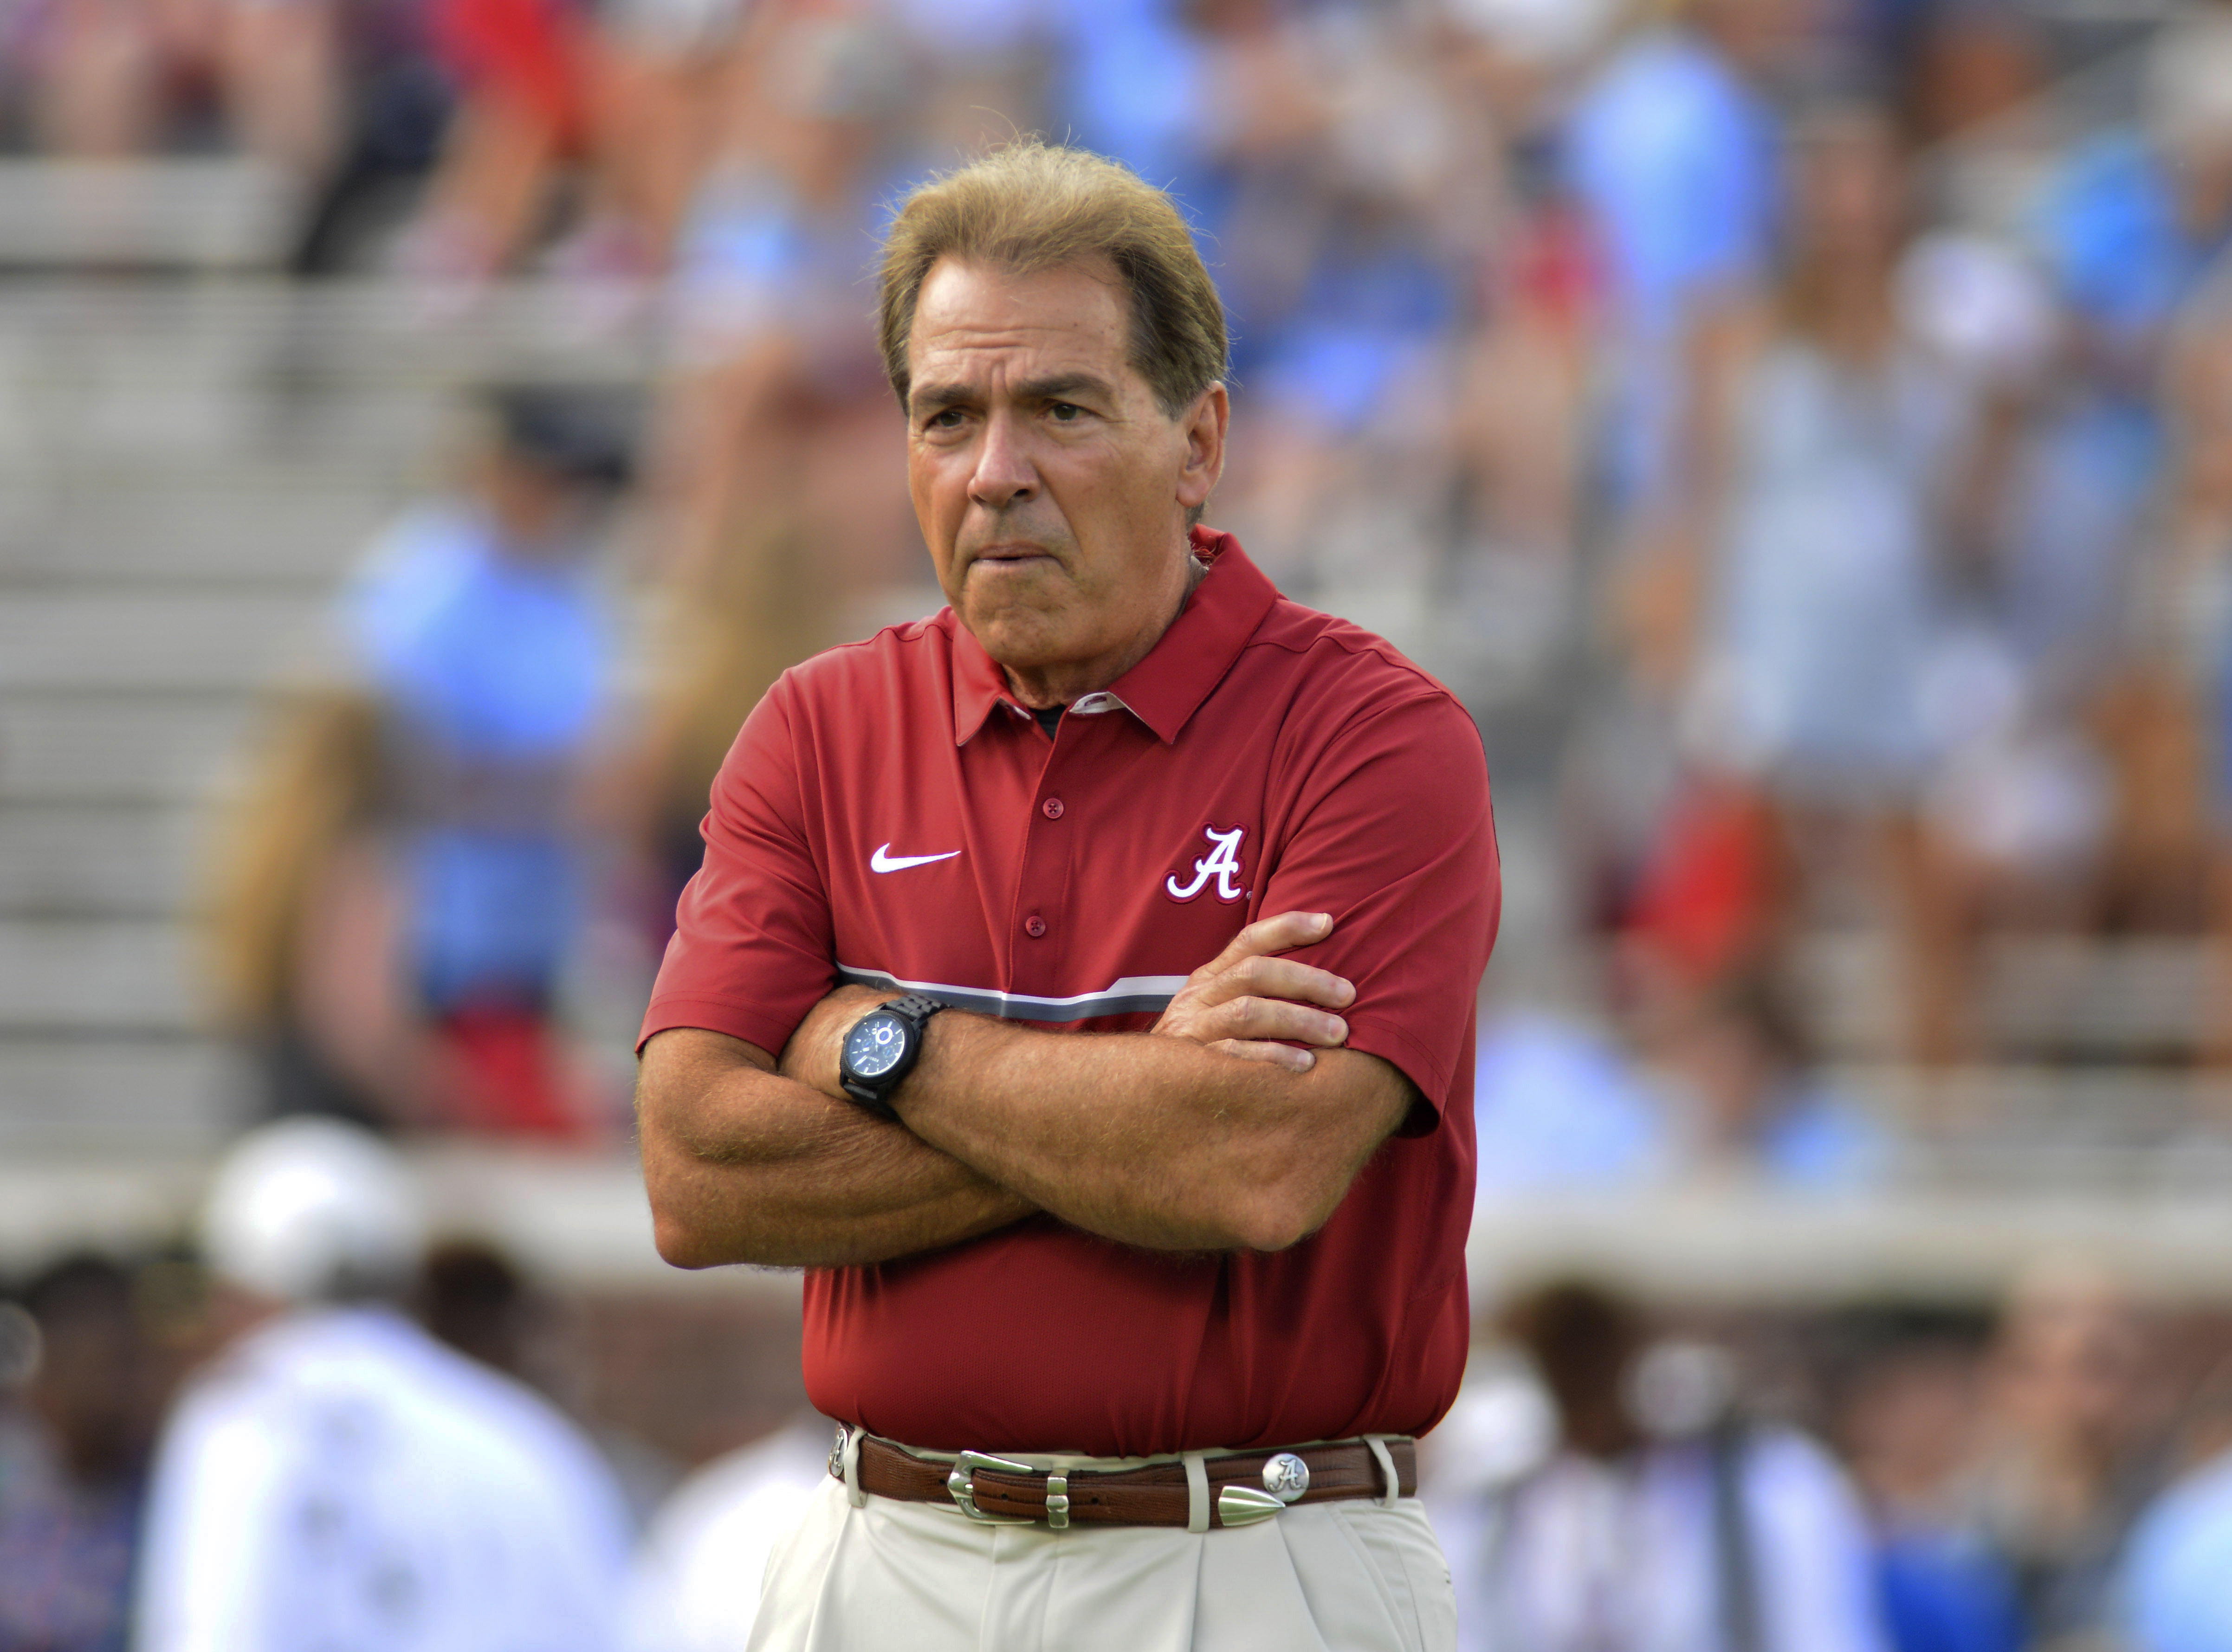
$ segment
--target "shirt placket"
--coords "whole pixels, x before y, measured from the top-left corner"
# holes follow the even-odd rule
[[[1010,991],[1036,996],[1068,996],[1101,983],[1066,984],[1063,963],[1071,956],[1069,899],[1071,849],[1078,814],[1065,790],[1064,775],[1076,774],[1081,747],[1090,737],[1074,717],[1065,717],[1047,750],[1028,807],[1022,865],[1014,908]]]

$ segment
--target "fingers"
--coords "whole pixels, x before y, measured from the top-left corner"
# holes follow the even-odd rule
[[[1355,1000],[1355,989],[1348,981],[1330,972],[1282,957],[1245,956],[1220,975],[1202,982],[1197,990],[1203,1005],[1215,1005],[1245,995],[1279,999],[1341,1010]]]
[[[1239,931],[1202,974],[1222,975],[1246,958],[1290,950],[1321,941],[1332,932],[1333,922],[1329,914],[1292,911],[1254,922]]]
[[[1297,1072],[1308,1071],[1315,1063],[1315,1054],[1311,1051],[1275,1042],[1224,1040],[1206,1046],[1210,1050],[1243,1059],[1262,1062]]]
[[[1200,1018],[1204,1042],[1234,1040],[1275,1040],[1329,1047],[1344,1043],[1349,1028],[1343,1018],[1305,1005],[1271,997],[1240,996],[1204,1010]]]
[[[1158,1034],[1182,1037],[1236,1053],[1300,1071],[1313,1064],[1290,1046],[1332,1047],[1345,1042],[1349,1028],[1340,1015],[1325,1012],[1346,1008],[1357,997],[1353,983],[1328,971],[1275,955],[1323,940],[1334,927],[1328,914],[1291,911],[1259,920],[1240,931],[1217,958],[1194,973],[1152,1029]]]

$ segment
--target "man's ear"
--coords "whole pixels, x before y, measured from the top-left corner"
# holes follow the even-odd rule
[[[1182,423],[1186,443],[1185,461],[1178,479],[1178,501],[1189,513],[1205,506],[1220,480],[1224,460],[1230,409],[1228,389],[1220,380],[1206,387],[1184,416]]]

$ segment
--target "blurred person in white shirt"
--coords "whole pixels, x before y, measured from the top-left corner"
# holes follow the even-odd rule
[[[246,1137],[221,1167],[203,1220],[203,1247],[236,1336],[189,1389],[166,1424],[154,1470],[139,1606],[138,1652],[607,1652],[630,1538],[625,1506],[610,1472],[577,1428],[529,1390],[444,1346],[388,1303],[418,1264],[424,1233],[412,1181],[399,1160],[369,1134],[333,1120],[294,1118]]]
[[[1741,1420],[1725,1357],[1692,1344],[1647,1347],[1642,1317],[1628,1304],[1590,1285],[1551,1285],[1516,1302],[1505,1315],[1506,1334],[1530,1365],[1556,1418],[1554,1447],[1522,1473],[1500,1448],[1465,1449],[1480,1437],[1474,1407],[1514,1408],[1491,1387],[1460,1402],[1437,1435],[1428,1505],[1452,1569],[1463,1652],[1886,1652],[1863,1512],[1843,1472],[1823,1448],[1797,1429]]]
[[[1967,1516],[2013,1573],[2028,1636],[2034,1652],[2089,1652],[2116,1642],[2118,1568],[2126,1563],[2133,1526],[2160,1488],[2171,1463],[2166,1448],[2172,1407],[2159,1331],[2132,1286],[2106,1267],[2074,1255],[2037,1261],[2015,1281],[2003,1308],[1986,1376],[1987,1426],[1961,1500]]]
[[[734,1652],[756,1617],[767,1562],[776,1544],[799,1524],[808,1496],[827,1479],[834,1424],[808,1413],[776,1432],[716,1459],[681,1484],[652,1519],[638,1552],[622,1610],[621,1652]]]

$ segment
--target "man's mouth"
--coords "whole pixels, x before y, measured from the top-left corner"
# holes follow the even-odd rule
[[[970,559],[972,566],[981,564],[1011,567],[1055,560],[1046,550],[1032,545],[1002,545],[988,547],[975,554]]]

